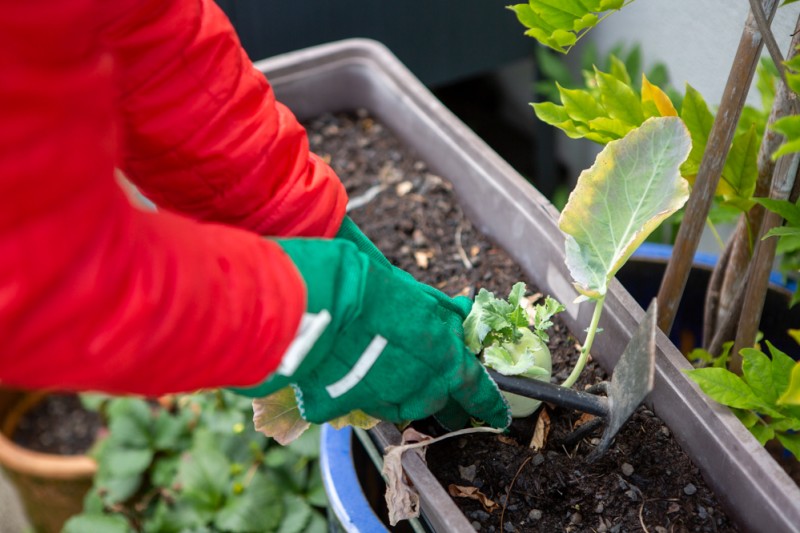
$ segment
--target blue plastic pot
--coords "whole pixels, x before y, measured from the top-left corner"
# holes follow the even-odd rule
[[[702,336],[703,313],[706,291],[711,272],[718,259],[715,255],[706,253],[697,253],[669,338],[683,353],[700,344]],[[656,296],[668,261],[672,253],[672,246],[654,243],[644,243],[634,253],[631,258],[617,274],[617,278],[643,308]],[[797,344],[786,332],[790,328],[796,328],[800,321],[800,305],[788,310],[788,304],[791,293],[794,289],[794,283],[787,283],[779,273],[773,272],[770,278],[770,286],[764,308],[761,327],[767,339],[788,354],[796,356],[798,351]]]
[[[349,427],[337,430],[327,424],[322,427],[320,464],[323,482],[329,502],[331,531],[354,533],[388,533],[389,531],[373,509],[359,479],[354,459],[353,430]]]

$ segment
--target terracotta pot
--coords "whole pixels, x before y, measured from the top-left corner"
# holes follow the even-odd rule
[[[25,393],[17,391],[1,390],[0,395],[0,463],[18,491],[30,521],[38,533],[60,532],[65,521],[82,510],[84,497],[91,486],[97,467],[95,461],[86,455],[66,456],[31,451],[14,443],[11,438],[22,416],[45,398],[47,393],[39,392]]]

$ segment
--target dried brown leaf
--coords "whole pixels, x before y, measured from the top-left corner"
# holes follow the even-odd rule
[[[551,425],[550,419],[546,409],[543,408],[537,420],[533,436],[529,447],[535,451],[539,451],[545,446]]]
[[[513,446],[517,446],[518,445],[517,441],[510,437],[509,437],[502,435],[498,435],[497,438],[499,441],[505,444]]]
[[[255,429],[270,437],[274,438],[280,445],[287,445],[301,435],[304,431],[310,427],[310,423],[304,420],[300,413],[294,393],[291,387],[286,387],[266,397],[253,400],[254,420]]]
[[[452,484],[448,485],[448,492],[451,496],[471,499],[479,501],[487,512],[491,513],[495,510],[500,508],[500,505],[489,498],[477,488],[472,486],[463,486]]]
[[[573,425],[573,429],[576,429],[596,418],[596,416],[589,413],[583,413]]]
[[[406,445],[430,440],[430,437],[418,432],[412,428],[407,428],[403,433],[401,445],[387,447],[382,471],[387,485],[385,496],[389,514],[390,525],[394,526],[401,520],[418,517],[420,512],[420,502],[418,493],[406,476],[402,468],[402,453],[407,450]],[[415,448],[411,451],[418,454],[424,461],[425,448]]]

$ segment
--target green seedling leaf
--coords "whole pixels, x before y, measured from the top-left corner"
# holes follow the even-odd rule
[[[785,200],[777,200],[769,198],[756,198],[755,201],[762,205],[767,209],[783,217],[790,225],[800,227],[800,206],[792,202]]]
[[[520,304],[521,298],[525,291],[525,284],[519,281],[512,288],[508,301],[496,298],[493,293],[482,288],[476,297],[470,312],[463,324],[466,346],[474,353],[480,353],[483,348],[494,342],[512,342],[518,339],[520,335],[519,328],[527,328],[528,322],[527,314]]]
[[[544,303],[533,306],[530,313],[535,334],[545,343],[549,342],[549,337],[546,331],[554,325],[551,319],[554,315],[565,310],[564,306],[556,300],[549,296],[547,296]]]
[[[272,438],[282,445],[286,445],[294,440],[310,427],[310,423],[302,418],[292,387],[286,387],[267,397],[253,400],[254,418],[255,429]]]
[[[782,145],[773,153],[772,158],[776,159],[782,156],[800,151],[800,116],[796,115],[792,115],[781,118],[773,124],[772,129],[785,136],[787,141]]]
[[[684,176],[691,182],[698,171],[708,140],[709,135],[714,121],[714,117],[701,94],[688,84],[686,84],[686,93],[682,104],[680,116],[691,134],[692,147],[688,158],[681,170]]]
[[[792,453],[796,459],[800,460],[800,433],[784,434],[778,434],[776,435],[778,439],[785,449]]]
[[[600,154],[592,167],[582,173],[559,220],[559,226],[566,234],[566,261],[579,293],[590,298],[598,298],[605,295],[609,281],[638,246],[660,223],[684,204],[689,195],[688,184],[680,175],[679,168],[689,153],[691,142],[689,133],[681,120],[676,117],[650,118],[639,128],[630,132],[625,138],[608,144]]]
[[[595,69],[595,78],[597,82],[602,104],[611,118],[618,120],[633,127],[642,124],[644,117],[641,106],[641,99],[630,85],[623,82],[611,75]]]
[[[759,423],[748,428],[753,436],[755,437],[762,446],[766,444],[771,439],[775,438],[776,434],[774,429],[770,426]]]
[[[790,374],[789,383],[787,387],[776,402],[781,405],[800,405],[800,363],[795,363]]]
[[[768,356],[759,350],[750,348],[745,348],[740,351],[743,358],[742,370],[744,379],[750,387],[755,395],[770,404],[774,404],[779,394],[779,390],[773,380],[772,362]]]
[[[771,353],[772,380],[777,395],[784,391],[789,387],[790,380],[790,376],[796,363],[790,356],[778,349],[768,341],[765,341]]]
[[[755,126],[751,126],[746,132],[738,135],[734,138],[731,149],[722,172],[722,178],[719,183],[717,194],[722,196],[729,203],[738,207],[744,211],[748,211],[753,204],[752,197],[755,191],[758,174],[758,168],[757,161],[760,142]]]

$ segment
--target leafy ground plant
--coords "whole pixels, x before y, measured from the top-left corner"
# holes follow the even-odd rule
[[[253,531],[291,533],[327,531],[326,521],[320,510],[327,504],[316,461],[318,454],[318,437],[315,431],[308,432],[288,447],[277,446],[253,429],[250,419],[250,401],[225,390],[177,397],[156,403],[134,398],[91,399],[86,402],[105,415],[109,431],[92,453],[99,464],[94,484],[86,498],[82,514],[72,518],[65,526],[65,533],[100,531],[108,533],[194,531]]]
[[[722,404],[728,406],[759,441],[762,445],[775,438],[797,458],[800,459],[800,388],[800,363],[796,363],[793,359],[767,342],[770,356],[756,348],[746,348],[741,351],[743,358],[742,377],[722,367],[709,367],[690,370],[688,374],[709,397]]]

